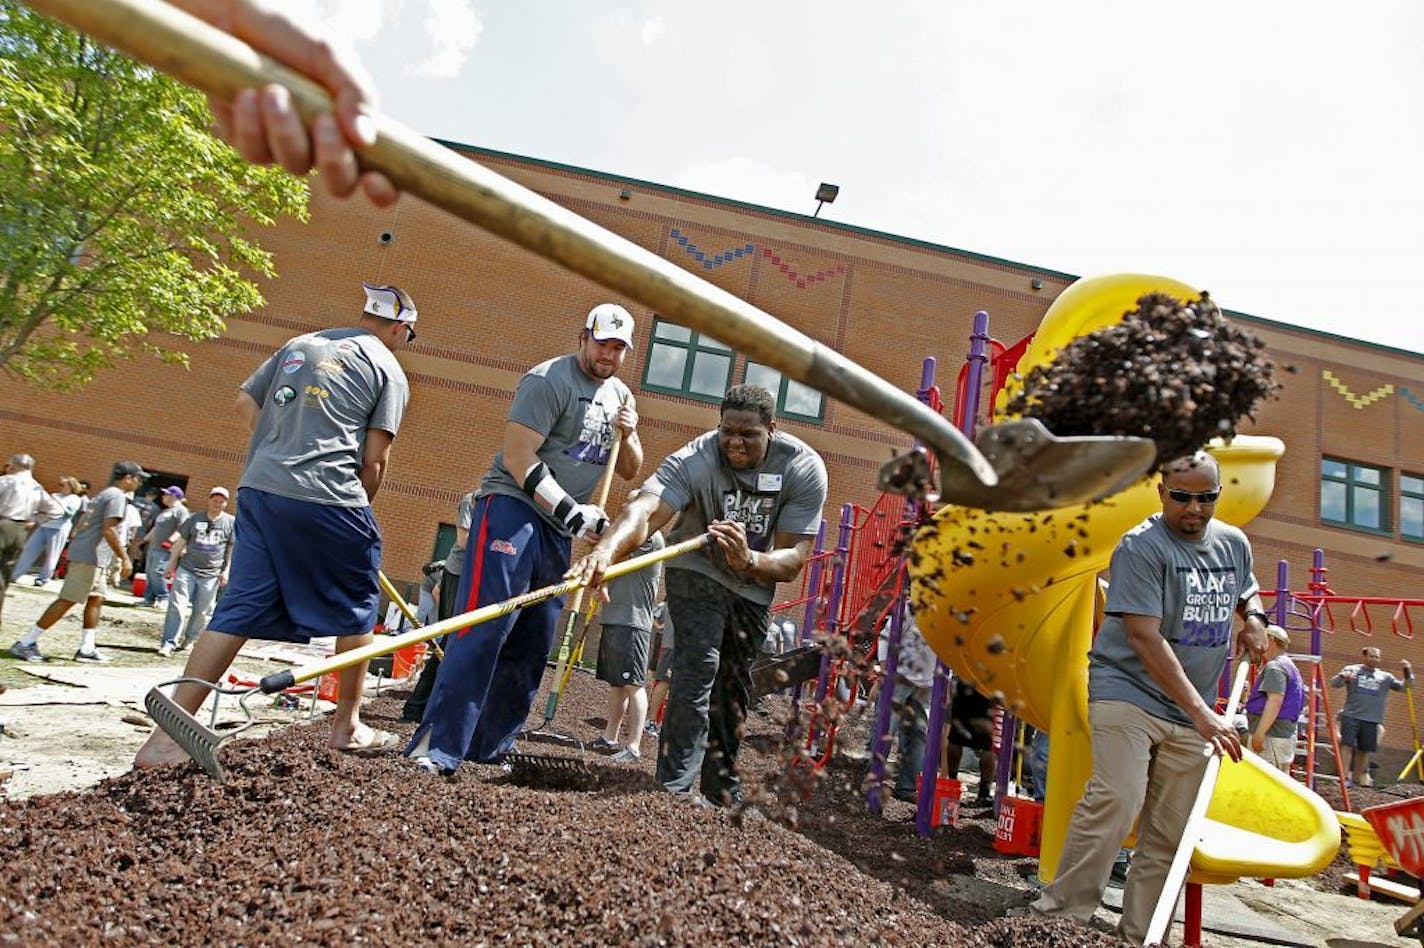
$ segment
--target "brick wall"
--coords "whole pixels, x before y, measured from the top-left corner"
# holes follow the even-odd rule
[[[113,460],[130,456],[149,468],[186,475],[193,490],[237,482],[246,438],[230,411],[237,386],[265,356],[296,332],[351,322],[360,307],[360,279],[394,282],[411,292],[421,309],[418,343],[400,357],[412,382],[413,401],[376,508],[386,542],[387,572],[399,582],[414,579],[460,494],[474,486],[499,444],[508,403],[521,372],[538,361],[573,350],[583,315],[608,292],[408,197],[386,211],[317,194],[310,224],[284,223],[261,238],[276,255],[280,278],[263,283],[267,306],[231,322],[223,339],[184,346],[193,356],[186,370],[143,357],[106,373],[79,395],[53,395],[0,381],[0,425],[6,450],[27,450],[39,458],[38,476],[51,486],[63,472],[102,482]],[[810,219],[509,156],[483,155],[496,170],[766,310],[908,390],[917,387],[924,356],[939,359],[939,384],[950,403],[974,311],[989,310],[993,335],[1009,344],[1031,331],[1052,299],[1071,281],[1062,274]],[[1312,549],[1327,548],[1333,588],[1352,595],[1424,595],[1413,579],[1424,565],[1424,545],[1319,524],[1319,459],[1322,452],[1399,471],[1424,472],[1424,358],[1254,319],[1278,362],[1292,367],[1282,399],[1266,407],[1250,430],[1281,437],[1287,444],[1274,500],[1251,529],[1263,585],[1273,585],[1275,560],[1289,558],[1295,586],[1303,588]],[[824,453],[832,475],[827,515],[834,520],[843,502],[872,503],[874,470],[908,439],[862,412],[831,403],[821,425],[787,422],[783,426]],[[715,406],[640,389],[652,313],[629,303],[639,322],[639,340],[622,373],[638,397],[648,473],[661,457],[715,423]],[[1330,672],[1358,655],[1361,637],[1344,629],[1327,638],[1325,665]],[[1424,649],[1377,627],[1374,635],[1392,668],[1405,655],[1424,665]],[[1396,751],[1409,745],[1403,701],[1395,700],[1384,742]]]

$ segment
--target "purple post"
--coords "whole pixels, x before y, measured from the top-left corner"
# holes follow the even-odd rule
[[[1312,610],[1313,616],[1312,627],[1311,652],[1318,658],[1322,656],[1322,630],[1319,623],[1320,610],[1317,608]],[[1318,578],[1319,583],[1324,584],[1325,569],[1324,562],[1324,549],[1316,548],[1313,553],[1313,576]]]
[[[938,776],[945,715],[948,699],[948,668],[940,661],[937,665],[930,703],[925,752],[921,772],[921,787],[916,816],[916,829],[921,836],[930,835],[936,784]],[[964,400],[955,406],[956,424],[970,440],[975,436],[984,369],[988,362],[989,320],[987,311],[975,312],[973,319]]]
[[[881,685],[872,732],[872,756],[869,773],[868,808],[873,814],[881,811],[881,790],[889,747],[890,716],[893,709],[893,694],[903,629],[904,604],[908,597],[909,580],[903,556],[899,564],[898,593],[891,605],[891,620],[887,645],[887,653],[881,676]],[[921,383],[915,397],[923,403],[928,404],[935,380],[937,361],[933,356],[923,359]],[[914,501],[906,501],[903,522],[914,523],[918,512]]]
[[[1289,566],[1287,559],[1278,560],[1274,623],[1285,629],[1289,606],[1290,593],[1288,584]]]
[[[810,571],[806,589],[811,593],[807,598],[800,635],[800,640],[803,645],[813,640],[818,607],[821,603],[821,586],[824,562],[821,555],[824,551],[826,528],[826,523],[823,517],[818,529],[813,549]],[[798,714],[802,699],[803,684],[798,681],[793,692],[793,702]]]
[[[826,637],[829,641],[839,628],[838,614],[847,571],[846,566],[854,515],[853,504],[845,503],[842,508],[835,559],[832,568],[831,586],[828,599],[826,622]],[[830,656],[827,650],[822,657],[814,698],[819,705],[825,700],[829,682]],[[812,738],[817,737],[813,730]]]

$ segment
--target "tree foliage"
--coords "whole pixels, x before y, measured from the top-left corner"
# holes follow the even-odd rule
[[[0,0],[0,276],[0,369],[13,378],[54,389],[75,389],[118,361],[145,352],[186,365],[180,339],[202,340],[222,333],[225,319],[264,302],[250,275],[275,276],[272,257],[251,236],[256,225],[271,226],[282,214],[307,219],[307,184],[279,170],[250,166],[208,131],[212,120],[203,96],[9,0]]]

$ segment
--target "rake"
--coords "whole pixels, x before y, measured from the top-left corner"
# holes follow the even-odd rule
[[[299,669],[287,669],[263,677],[255,686],[229,687],[197,678],[185,677],[163,682],[148,691],[144,704],[153,721],[211,776],[221,781],[225,776],[217,755],[221,745],[258,723],[247,703],[255,696],[273,695],[291,687],[434,638],[497,619],[518,610],[582,588],[578,580],[566,580],[396,636],[353,649]],[[202,722],[161,689],[189,683],[215,695],[236,695],[243,717],[242,721],[222,734]],[[708,533],[608,567],[604,579],[612,579],[708,546],[713,540]]]

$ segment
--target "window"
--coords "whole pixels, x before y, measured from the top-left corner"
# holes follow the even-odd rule
[[[820,392],[792,379],[786,378],[776,369],[748,360],[743,379],[745,383],[761,385],[769,390],[776,397],[777,415],[784,417],[820,423],[824,416],[824,397]]]
[[[1400,528],[1402,536],[1407,539],[1424,540],[1424,476],[1412,474],[1400,474]]]
[[[685,327],[658,319],[655,323],[643,381],[644,388],[719,403],[730,385],[735,354],[730,348],[715,340]]]
[[[1372,531],[1382,532],[1388,529],[1383,500],[1385,469],[1323,457],[1321,472],[1321,518],[1324,523]]]

